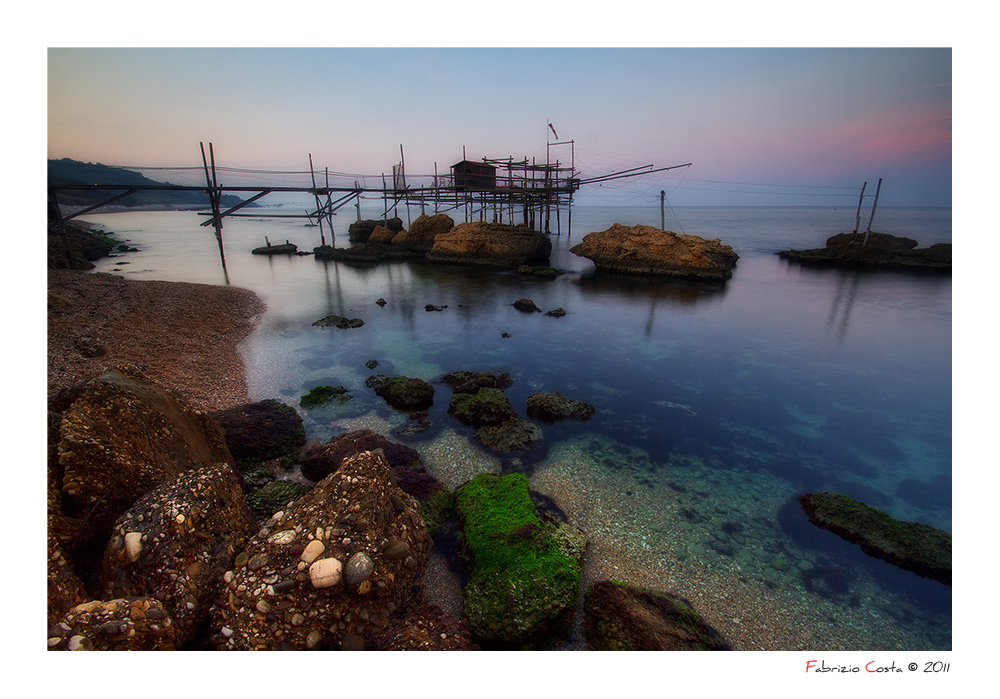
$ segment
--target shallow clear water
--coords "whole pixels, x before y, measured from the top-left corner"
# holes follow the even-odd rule
[[[301,256],[267,258],[248,254],[256,246],[290,240],[306,251],[319,244],[319,229],[294,220],[232,219],[225,222],[225,271],[212,230],[198,225],[204,218],[189,212],[123,213],[87,217],[140,247],[140,252],[103,261],[98,268],[132,278],[232,284],[256,290],[269,308],[243,348],[252,400],[275,397],[297,407],[299,397],[314,385],[344,385],[355,397],[343,406],[301,412],[310,436],[322,439],[367,424],[420,450],[429,469],[452,487],[481,471],[522,471],[592,537],[586,577],[616,574],[637,584],[687,595],[710,621],[745,648],[848,649],[947,649],[951,647],[951,589],[867,557],[857,548],[808,524],[795,499],[799,493],[823,490],[849,494],[899,518],[951,530],[951,278],[924,274],[819,270],[786,263],[773,254],[779,249],[821,247],[828,236],[853,229],[854,211],[847,208],[683,208],[667,213],[667,229],[723,240],[741,256],[732,279],[721,287],[596,275],[590,262],[568,252],[584,235],[615,223],[660,225],[660,209],[575,207],[570,235],[564,211],[553,245],[552,265],[570,272],[549,281],[493,271],[409,261],[358,267]],[[372,372],[434,380],[456,369],[511,372],[515,383],[506,393],[522,415],[528,394],[552,390],[596,406],[592,420],[543,426],[543,444],[516,459],[495,456],[477,445],[470,430],[446,415],[449,390],[437,384],[430,430],[407,437],[394,432],[408,422],[363,385]],[[914,238],[923,246],[951,240],[951,210],[882,209],[873,228]],[[312,327],[312,322],[332,313],[363,318],[364,327],[348,330]],[[543,310],[566,309],[564,318],[518,312],[510,304],[526,296]],[[337,245],[346,245],[348,219],[337,220]],[[448,305],[440,312],[424,311],[425,304]]]

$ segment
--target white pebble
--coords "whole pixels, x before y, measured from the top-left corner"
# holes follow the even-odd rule
[[[142,548],[142,534],[139,532],[130,532],[125,535],[125,547],[127,556],[131,562],[136,562],[141,554]]]
[[[326,558],[315,561],[309,568],[310,579],[313,587],[319,589],[334,586],[340,582],[342,573],[342,564],[337,558]]]
[[[325,550],[325,545],[320,539],[314,539],[306,546],[300,557],[303,562],[307,563],[311,563],[317,559]]]

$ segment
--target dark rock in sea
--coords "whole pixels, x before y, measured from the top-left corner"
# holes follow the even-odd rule
[[[300,406],[304,408],[315,407],[327,403],[334,402],[343,403],[353,398],[349,390],[342,386],[333,387],[329,386],[316,386],[300,398]]]
[[[64,394],[68,405],[59,418],[58,460],[54,477],[60,487],[64,516],[82,520],[80,537],[100,542],[108,540],[115,521],[143,495],[164,481],[175,478],[186,470],[204,467],[223,462],[233,463],[223,432],[205,413],[193,409],[178,395],[162,387],[133,365],[112,369]]]
[[[546,264],[551,253],[552,245],[547,235],[523,227],[485,222],[460,223],[448,232],[440,233],[435,237],[433,246],[427,255],[429,261],[512,268],[524,264]]]
[[[528,265],[519,265],[516,271],[520,275],[531,275],[547,279],[553,279],[565,273],[562,270],[544,265],[538,265],[534,266]]]
[[[554,422],[565,419],[574,419],[582,421],[590,420],[594,413],[594,407],[582,401],[575,401],[566,398],[559,393],[547,393],[537,392],[527,398],[527,415],[532,418],[547,422]]]
[[[48,649],[57,651],[70,650],[176,650],[176,625],[171,622],[163,604],[159,600],[147,598],[130,598],[87,602],[79,605],[68,612],[59,623],[52,626],[49,632]]]
[[[431,384],[420,379],[405,377],[399,377],[385,378],[378,374],[366,380],[366,385],[370,387],[391,406],[400,410],[409,411],[425,411],[433,405],[433,397],[434,389]]]
[[[513,417],[498,425],[486,425],[478,428],[475,433],[476,439],[485,446],[499,453],[510,454],[520,452],[536,443],[542,439],[542,430],[536,425],[519,417]]]
[[[391,241],[393,246],[419,253],[423,255],[430,251],[433,247],[436,237],[451,230],[455,226],[452,218],[446,214],[439,213],[432,215],[421,215],[412,223],[409,229],[398,232]]]
[[[571,629],[579,584],[581,567],[587,543],[585,535],[577,528],[537,511],[530,498],[527,478],[520,474],[501,476],[482,474],[459,488],[455,497],[460,533],[460,553],[470,569],[470,579],[465,588],[463,614],[474,639],[485,648],[550,648],[564,640]]]
[[[370,369],[370,370],[374,369],[379,366],[379,362],[376,360],[368,360],[365,364],[366,368]]]
[[[380,297],[381,298],[377,299],[375,303],[381,307],[384,307],[387,303],[385,299]]]
[[[431,304],[427,304],[425,307],[425,311],[429,312],[436,311],[442,311],[448,307],[447,305],[439,306]]]
[[[529,313],[540,312],[541,310],[531,299],[523,298],[517,300],[512,304],[514,308],[520,311]]]
[[[226,444],[233,457],[238,460],[261,460],[279,457],[290,453],[305,445],[305,432],[302,420],[294,408],[273,399],[266,400],[209,413],[210,418],[220,426],[225,434]]]
[[[221,591],[223,574],[231,567],[235,551],[241,550],[256,528],[235,471],[228,463],[183,472],[178,478],[159,486],[142,497],[116,522],[111,540],[104,554],[101,585],[103,599],[146,597],[161,600],[175,627],[176,642],[180,648],[193,640],[199,626],[209,620],[209,608]]]
[[[363,452],[344,461],[340,468],[266,523],[234,560],[233,568],[224,575],[226,586],[213,609],[211,644],[220,649],[340,649],[346,641],[370,648],[395,616],[421,602],[422,582],[431,541],[420,516],[417,501],[394,485],[392,472],[382,451]],[[372,560],[369,573],[347,582],[344,573],[349,561],[362,554]],[[398,554],[405,544],[405,555]]]
[[[349,241],[352,243],[366,243],[377,227],[384,227],[389,230],[397,233],[403,229],[402,219],[395,217],[384,222],[381,220],[364,220],[351,223],[348,230]]]
[[[459,421],[471,426],[478,427],[486,425],[498,425],[517,416],[508,398],[497,388],[481,388],[475,393],[454,393],[449,403],[448,413]]]
[[[553,317],[561,317],[566,315],[566,311],[560,307],[549,311],[545,313],[546,316]]]
[[[431,428],[432,424],[426,411],[416,411],[409,414],[409,422],[405,425],[396,429],[395,434],[402,436],[410,436],[422,433],[427,431]]]
[[[435,605],[425,604],[391,621],[388,626],[373,638],[373,648],[381,651],[400,650],[440,650],[473,651],[481,649],[473,640],[465,623],[447,614]]]
[[[252,249],[251,253],[255,255],[295,254],[298,250],[296,245],[286,241],[286,244],[271,245],[269,244],[265,246]]]
[[[570,251],[576,255],[590,259],[599,269],[640,275],[717,281],[729,279],[732,275],[732,269],[739,257],[730,246],[722,245],[718,239],[708,240],[693,235],[679,234],[644,225],[627,227],[617,223],[605,231],[590,233]]]
[[[652,592],[612,581],[601,581],[593,584],[584,597],[583,633],[591,650],[627,650],[650,651],[679,650],[729,650],[728,645],[719,633],[706,624],[686,600],[669,594]]]
[[[512,382],[510,374],[506,372],[497,373],[487,372],[456,371],[445,375],[439,381],[451,387],[452,393],[474,393],[481,388],[490,388],[505,389],[511,386]]]
[[[779,257],[808,265],[934,270],[944,272],[951,272],[951,244],[944,243],[917,249],[917,240],[880,233],[872,232],[866,245],[863,234],[838,234],[827,239],[825,248],[806,250],[789,250],[778,252]]]
[[[350,319],[343,316],[332,314],[312,323],[313,326],[322,327],[328,327],[332,326],[341,329],[348,329],[357,328],[363,326],[363,320],[359,318]]]
[[[950,533],[924,524],[900,522],[881,511],[843,495],[832,493],[807,493],[798,498],[810,521],[817,526],[826,529],[851,542],[859,545],[866,554],[951,586],[952,564],[951,558],[952,538]]]
[[[382,450],[391,468],[395,471],[413,469],[419,462],[420,454],[412,448],[393,442],[368,429],[362,429],[334,437],[325,442],[310,440],[300,452],[297,461],[304,477],[312,481],[319,481],[339,469],[341,465],[347,458],[366,451]]]

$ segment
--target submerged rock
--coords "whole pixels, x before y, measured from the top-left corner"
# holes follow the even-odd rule
[[[342,386],[333,387],[329,386],[316,386],[300,398],[300,406],[304,408],[315,407],[327,403],[334,402],[343,403],[353,398],[349,390]]]
[[[340,315],[332,314],[312,323],[313,326],[322,327],[328,327],[333,326],[342,329],[348,329],[357,328],[363,326],[363,320],[359,318],[350,319]]]
[[[477,427],[488,425],[498,425],[517,416],[509,400],[498,388],[481,388],[475,393],[455,393],[451,398],[448,409],[448,413],[465,424]]]
[[[565,639],[572,625],[586,538],[578,529],[537,512],[530,498],[527,478],[520,474],[501,476],[482,474],[460,487],[456,493],[456,506],[461,534],[460,552],[470,568],[470,578],[464,593],[464,617],[474,638],[484,647],[501,648],[551,647]]]
[[[647,591],[612,581],[601,581],[593,584],[585,595],[583,629],[589,647],[593,650],[629,650],[652,651],[675,650],[727,650],[728,646],[719,633],[707,625],[687,601],[675,596]]]
[[[800,496],[798,500],[812,523],[862,547],[867,554],[950,586],[952,577],[952,563],[951,558],[952,538],[950,533],[924,524],[900,522],[881,511],[843,495],[831,493],[808,493]]]
[[[531,313],[542,311],[531,299],[524,298],[516,300],[512,305],[519,311]]]
[[[397,377],[387,378],[376,375],[366,380],[366,385],[374,389],[375,393],[384,399],[390,405],[395,408],[406,411],[425,411],[433,405],[434,388],[431,384],[420,379],[405,377]]]
[[[445,375],[439,381],[451,387],[452,393],[474,393],[481,388],[487,388],[506,389],[512,385],[512,380],[510,374],[506,372],[495,373],[488,372],[455,371]]]
[[[523,264],[546,264],[551,253],[552,245],[547,235],[523,227],[484,222],[461,223],[449,231],[436,235],[433,246],[427,254],[427,259],[431,261],[500,267],[517,267]]]
[[[679,234],[643,225],[628,227],[615,223],[608,230],[587,234],[582,242],[570,249],[573,254],[590,259],[600,269],[634,274],[706,280],[726,280],[732,276],[732,269],[739,257],[730,246],[722,245],[718,239],[708,240],[693,235]]]
[[[476,439],[485,446],[499,453],[510,454],[520,452],[536,443],[542,439],[542,431],[540,427],[519,417],[515,416],[497,425],[485,425],[478,428],[475,433]]]
[[[570,418],[582,421],[590,420],[594,413],[594,407],[582,401],[571,400],[566,398],[559,393],[547,393],[537,392],[527,398],[527,413],[529,417],[548,422],[552,422]]]

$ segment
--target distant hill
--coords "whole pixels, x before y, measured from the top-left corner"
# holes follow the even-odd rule
[[[121,168],[107,166],[99,163],[86,163],[66,158],[48,161],[48,185],[84,184],[160,185],[168,183],[154,181],[137,172]],[[141,191],[113,202],[112,206],[134,208],[193,209],[211,207],[207,194],[199,192],[177,191]],[[79,207],[97,204],[113,196],[116,192],[105,190],[94,191],[72,190],[59,190],[58,200],[61,207]],[[231,207],[242,201],[239,197],[230,194],[222,196],[221,202],[224,207]]]

